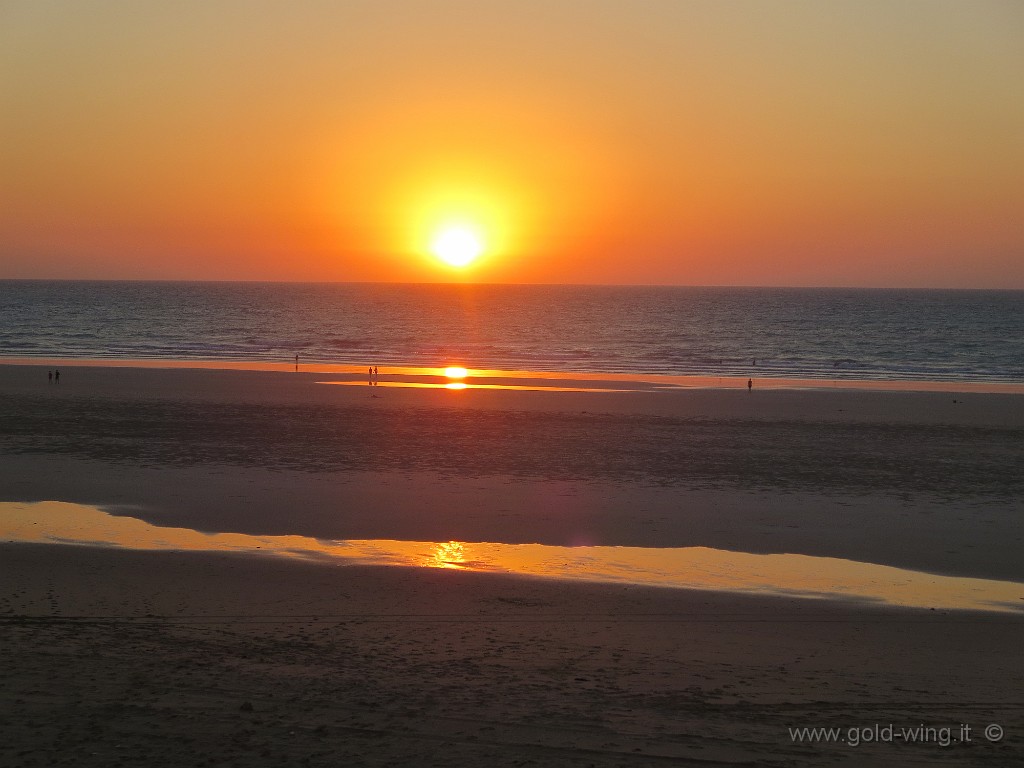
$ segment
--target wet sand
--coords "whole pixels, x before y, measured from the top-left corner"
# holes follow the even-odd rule
[[[439,569],[324,565],[226,554],[127,551],[55,544],[0,544],[3,574],[0,596],[0,721],[7,724],[0,765],[600,765],[1011,765],[1024,763],[1024,711],[1018,685],[1024,621],[1013,615],[883,608],[831,601],[566,582]],[[936,573],[1024,581],[1020,555],[1024,412],[1016,395],[831,390],[575,392],[334,387],[317,384],[345,374],[88,368],[63,368],[61,385],[46,385],[44,368],[0,365],[0,500],[89,502],[161,525],[260,535],[656,546],[710,546],[748,552],[792,552],[886,564]],[[795,744],[789,727],[890,725],[972,728],[970,743]],[[1006,729],[1003,740],[991,744],[981,732],[994,722]]]
[[[46,385],[45,369],[0,365],[0,501],[60,500],[120,508],[155,524],[258,535],[298,535],[336,539],[460,540],[558,545],[699,546],[759,553],[793,553],[849,559],[951,575],[1023,580],[1021,514],[1024,509],[1024,409],[1019,396],[1000,394],[919,393],[832,390],[591,392],[400,389],[319,385],[324,375],[241,371],[68,368],[60,385]]]

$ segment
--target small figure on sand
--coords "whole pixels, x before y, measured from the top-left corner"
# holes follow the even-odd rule
[[[368,368],[368,380],[369,386],[374,387],[378,385],[377,378],[377,366],[372,366]],[[377,399],[378,395],[374,393],[370,396]]]
[[[375,384],[375,385],[379,385],[379,380],[378,367],[374,365],[373,370],[373,376]]]
[[[750,392],[752,389],[753,384],[752,379],[748,379],[748,383],[747,384],[748,388],[748,392]]]
[[[299,356],[297,353],[295,356],[295,369],[296,373],[298,371],[299,363]]]
[[[54,377],[55,383],[59,384],[60,377],[60,373],[59,370],[55,370],[54,375]]]
[[[48,374],[48,383],[52,383],[53,379],[53,371],[49,369]]]

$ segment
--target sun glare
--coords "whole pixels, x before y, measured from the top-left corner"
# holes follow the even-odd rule
[[[467,227],[449,227],[438,232],[431,245],[431,250],[435,256],[448,265],[459,268],[467,266],[477,259],[483,251],[483,246],[477,235]]]
[[[459,366],[451,366],[444,369],[445,376],[450,379],[462,379],[466,377],[468,372],[466,368]]]

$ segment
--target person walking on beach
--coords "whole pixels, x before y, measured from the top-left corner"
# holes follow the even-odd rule
[[[55,383],[59,384],[60,374],[59,370],[55,370],[54,375],[54,377]]]
[[[297,353],[295,356],[295,369],[296,373],[298,371],[299,361],[299,356]]]
[[[48,374],[48,383],[52,384],[53,378],[53,371],[49,369]]]
[[[375,384],[375,385],[379,385],[379,380],[378,367],[374,365],[373,370],[373,376]]]
[[[748,379],[748,383],[747,384],[748,388],[748,392],[750,392],[752,389],[752,379]]]
[[[373,367],[368,367],[368,385],[373,387],[374,383],[373,376],[374,371]]]

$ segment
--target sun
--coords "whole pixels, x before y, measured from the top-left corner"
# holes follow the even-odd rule
[[[435,256],[448,265],[459,268],[467,266],[476,260],[484,251],[483,245],[479,237],[470,228],[462,226],[451,226],[442,229],[436,234],[431,244],[431,251]]]

